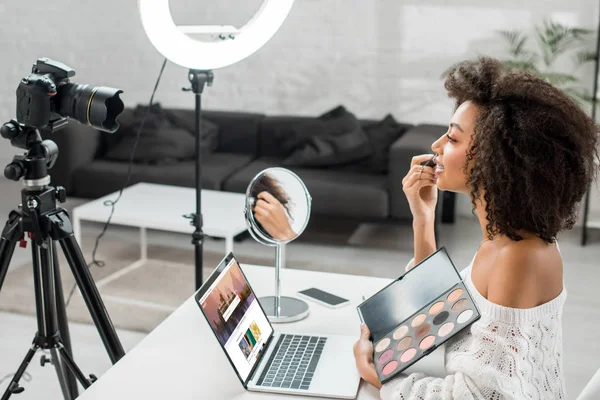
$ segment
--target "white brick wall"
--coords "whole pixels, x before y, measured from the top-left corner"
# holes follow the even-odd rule
[[[421,122],[448,123],[452,105],[446,96],[440,75],[450,64],[481,52],[500,54],[501,46],[493,30],[527,27],[544,17],[552,16],[566,22],[595,28],[598,4],[591,0],[536,0],[528,1],[454,0],[368,0],[296,0],[290,15],[274,38],[255,54],[235,65],[216,71],[214,85],[204,91],[203,102],[205,108],[259,112],[315,115],[342,103],[360,117],[380,117],[391,112],[398,120],[415,123]],[[80,2],[61,0],[3,0],[0,4],[0,123],[15,117],[15,90],[21,78],[29,73],[32,63],[39,57],[46,56],[63,62],[77,70],[73,82],[117,87],[124,90],[123,100],[129,106],[148,101],[163,58],[151,45],[143,32],[135,0],[111,0]],[[171,0],[171,8],[177,24],[207,23],[242,24],[254,14],[261,0],[222,0],[216,2],[185,0]],[[193,95],[179,90],[188,84],[186,70],[169,62],[155,99],[164,105],[193,108]],[[0,143],[0,164],[2,168],[18,152],[6,140]],[[460,203],[461,213],[470,214],[468,202]]]

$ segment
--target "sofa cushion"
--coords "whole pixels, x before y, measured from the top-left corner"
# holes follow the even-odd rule
[[[319,215],[340,216],[361,219],[380,219],[387,218],[389,214],[389,200],[386,177],[333,168],[323,169],[299,168],[289,168],[303,180],[312,198],[312,213]],[[281,159],[267,158],[262,158],[252,162],[241,170],[232,175],[224,183],[223,190],[232,192],[245,193],[250,181],[260,172],[264,169],[281,165]]]
[[[365,126],[364,130],[369,139],[371,149],[370,156],[358,163],[368,171],[375,174],[384,174],[388,172],[389,154],[390,148],[393,143],[402,136],[411,125],[398,123],[390,113],[379,122]]]
[[[109,160],[128,162],[131,158],[139,130],[145,116],[144,125],[132,160],[137,163],[148,164],[172,164],[184,160],[193,158],[195,154],[195,128],[188,125],[186,121],[170,110],[165,110],[158,104],[154,104],[149,108],[145,106],[138,106],[133,110],[129,110],[119,120],[122,126],[116,134],[107,139],[107,150],[102,158]],[[218,127],[213,123],[203,118],[202,123],[202,154],[206,155],[216,150],[218,142]]]
[[[358,121],[354,115],[350,113],[342,106],[330,110],[318,117],[290,116],[281,116],[265,117],[261,125],[260,138],[260,149],[259,153],[260,157],[270,157],[285,158],[289,156],[292,151],[307,143],[312,137],[319,136],[328,136],[333,137],[345,134],[354,130],[358,126],[372,123],[372,121]]]
[[[73,185],[74,196],[86,198],[96,198],[119,190],[125,182],[128,170],[128,163],[99,160],[95,161],[77,169],[74,174]],[[191,160],[172,165],[159,166],[155,165],[133,165],[132,174],[129,185],[142,182],[190,187],[195,187],[195,161]],[[251,156],[247,155],[224,153],[214,153],[203,159],[201,164],[202,184],[203,189],[221,190],[224,180],[251,161]]]
[[[214,124],[218,129],[217,141],[213,150],[226,153],[237,153],[250,154],[256,156],[257,148],[258,134],[260,123],[264,116],[259,114],[236,112],[214,111],[202,111],[202,118],[203,122],[201,128],[204,136],[207,130],[211,133],[211,124],[204,125],[205,121]],[[195,110],[191,109],[169,109],[167,111],[177,125],[184,127],[195,133]]]
[[[202,111],[202,119],[215,123],[218,128],[216,152],[244,154],[249,154],[256,158],[258,151],[259,131],[264,115],[262,114],[238,112],[220,111],[208,111]],[[175,116],[193,132],[195,132],[195,110],[192,108],[180,109],[182,108],[167,108],[170,114]],[[120,139],[120,134],[118,130],[115,134],[102,133],[102,140],[98,155],[101,156]],[[132,124],[134,108],[126,108],[118,119],[121,126],[126,126]]]
[[[215,152],[218,148],[219,142],[219,126],[212,121],[202,116],[200,128],[201,134],[201,142],[202,154],[205,155]],[[196,130],[195,121],[191,121],[187,118],[187,114],[178,109],[166,109],[165,114],[170,123],[177,128],[183,129],[190,133],[194,138],[194,147],[195,145]]]
[[[286,166],[307,167],[327,167],[340,165],[361,160],[371,155],[372,151],[369,143],[369,139],[357,121],[355,127],[342,134],[326,134],[318,136],[312,136],[302,145],[297,148],[287,157],[282,161],[282,165]]]
[[[262,122],[265,117],[263,114],[238,112],[218,111],[204,111],[203,116],[219,126],[219,139],[217,152],[244,154],[249,154],[256,158],[258,157],[259,145],[259,132]],[[194,112],[192,109],[189,115],[194,116]]]
[[[314,137],[333,137],[342,135],[360,128],[360,124],[355,116],[340,106],[321,115],[321,116],[303,121],[296,124],[292,124],[280,132],[282,143],[283,156],[303,146]]]

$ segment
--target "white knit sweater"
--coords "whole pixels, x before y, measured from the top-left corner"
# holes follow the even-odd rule
[[[443,378],[429,377],[422,373],[404,374],[382,386],[380,394],[382,400],[411,400],[482,399],[489,400],[512,399],[566,399],[562,366],[562,311],[566,298],[566,288],[554,299],[535,308],[519,309],[500,306],[489,301],[478,292],[471,279],[472,262],[461,274],[481,314],[481,318],[445,343],[445,365],[447,376]]]

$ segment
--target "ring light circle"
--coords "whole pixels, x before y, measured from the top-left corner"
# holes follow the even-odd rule
[[[229,66],[251,55],[263,46],[278,30],[290,12],[294,0],[264,0],[260,8],[250,21],[240,29],[233,39],[229,39],[213,42],[204,42],[196,40],[190,37],[175,25],[169,7],[169,0],[138,0],[139,9],[144,30],[150,41],[161,54],[174,63],[187,68],[199,70],[210,70]]]

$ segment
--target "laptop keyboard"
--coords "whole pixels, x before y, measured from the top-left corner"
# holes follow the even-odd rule
[[[273,353],[262,373],[257,383],[258,386],[280,388],[286,388],[308,390],[327,339],[326,337],[320,337],[296,335],[288,335],[284,334],[280,336]]]

